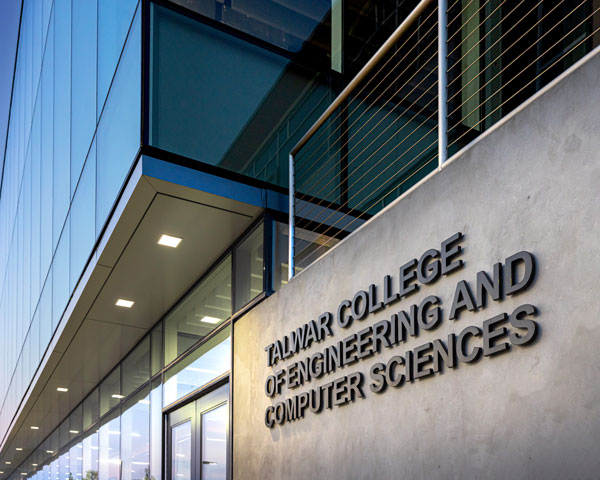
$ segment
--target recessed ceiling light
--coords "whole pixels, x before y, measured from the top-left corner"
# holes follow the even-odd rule
[[[213,324],[219,323],[221,320],[221,319],[209,316],[203,316],[200,321],[204,323],[208,323]]]
[[[57,390],[59,392],[68,392],[68,388],[64,387],[58,387]]]
[[[39,427],[37,426],[31,426],[30,429],[35,430],[39,430]]]
[[[21,451],[24,450],[20,447],[16,447],[15,450],[17,451]]]
[[[172,236],[171,235],[163,234],[160,238],[157,243],[160,245],[176,248],[182,240],[181,238]]]
[[[111,397],[116,399],[120,399],[124,398],[124,396],[119,394],[115,394],[111,395]]]
[[[134,304],[136,302],[132,301],[123,299],[118,299],[116,302],[116,306],[128,308],[131,308]]]
[[[73,434],[77,434],[80,432],[76,430],[69,430],[69,433]]]
[[[0,474],[4,474],[4,472],[2,471],[0,471]]]
[[[55,453],[51,450],[46,450],[46,453],[51,454]]]
[[[5,464],[9,465],[12,463],[10,461],[6,461]]]
[[[26,476],[27,474],[28,473],[22,472],[21,471],[21,475]]]

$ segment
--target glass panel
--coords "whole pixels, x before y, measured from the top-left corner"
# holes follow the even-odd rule
[[[100,113],[121,54],[138,0],[100,0],[98,7],[98,113]]]
[[[209,480],[226,480],[227,436],[228,416],[229,412],[228,405],[225,404],[202,415],[202,479]]]
[[[55,42],[54,63],[54,150],[53,183],[53,245],[56,245],[59,240],[67,214],[71,198],[70,191],[70,163],[71,111],[71,32],[70,28],[71,20],[71,0],[55,0],[55,10],[50,21],[49,35],[51,35],[54,21]]]
[[[189,420],[172,428],[171,433],[171,439],[172,443],[171,450],[172,480],[191,480],[191,462],[192,458],[191,437],[191,433],[192,427],[191,422]]]
[[[331,3],[327,1],[315,2],[294,2],[290,3],[273,0],[255,0],[248,2],[237,2],[223,3],[210,0],[170,0],[175,3],[248,34],[275,45],[280,48],[294,52],[299,51],[305,43],[311,41],[316,30],[329,14]],[[327,44],[327,31],[317,37],[322,44]]]
[[[220,332],[174,366],[164,374],[164,406],[168,405],[199,388],[212,380],[229,371],[230,367],[231,346],[230,341],[230,328],[226,328]]]
[[[61,449],[65,446],[66,446],[69,441],[69,420],[67,417],[61,424],[59,428],[59,449]]]
[[[83,445],[81,442],[71,447],[69,453],[69,457],[70,462],[69,469],[69,475],[68,480],[81,480],[82,478]]]
[[[288,266],[289,226],[286,224],[278,222],[273,222],[275,232],[274,233],[273,264],[273,283],[272,287],[274,291],[278,291],[282,286],[288,282]]]
[[[71,208],[71,215],[70,229],[71,241],[70,290],[72,292],[82,273],[85,265],[92,251],[95,241],[95,212],[96,168],[96,151],[94,142],[92,146],[74,196]]]
[[[119,404],[124,395],[121,394],[120,379],[120,368],[119,366],[111,372],[99,386],[100,404],[100,416],[102,416],[112,408]]]
[[[162,369],[163,365],[163,357],[162,353],[163,341],[163,335],[162,321],[152,330],[151,337],[151,375],[155,375]]]
[[[148,386],[123,405],[123,413],[121,417],[122,438],[121,449],[122,473],[121,480],[149,480],[150,427],[149,423],[150,419],[150,387]]]
[[[150,337],[147,336],[123,361],[121,365],[122,373],[122,395],[126,397],[150,379]]]
[[[69,440],[73,440],[83,429],[83,406],[80,404],[71,414],[69,418]]]
[[[161,7],[153,6],[154,17],[153,32],[152,87],[154,91],[151,109],[152,126],[151,131],[151,144],[214,165],[219,164],[238,135],[280,77],[288,60],[280,56]]]
[[[332,101],[342,82],[338,74],[331,75],[330,33],[327,19],[319,23],[330,7],[330,2],[285,2],[275,1],[213,2],[201,0],[180,0],[186,6],[212,18],[218,13],[220,21],[289,50],[304,50],[292,60],[270,48],[266,49],[238,37],[161,7],[152,4],[151,42],[152,46],[150,93],[150,142],[153,146],[287,187],[288,152]],[[294,39],[285,37],[295,30]],[[307,41],[299,40],[307,35],[311,38]],[[310,37],[312,31],[318,37]]]
[[[99,459],[98,430],[93,432],[83,440],[83,444],[82,467],[85,480],[98,480]]]
[[[119,458],[120,452],[120,421],[119,412],[117,411],[104,420],[99,430],[99,472],[98,476],[99,480],[119,480],[121,463]]]
[[[72,25],[72,89],[71,93],[72,105],[71,171],[71,193],[74,193],[95,130],[97,117],[96,113],[97,23],[97,0],[89,0],[85,1],[74,1],[72,9],[73,20]]]
[[[159,377],[152,383],[152,390],[150,396],[150,401],[151,415],[150,420],[151,428],[150,433],[151,437],[150,442],[151,451],[150,458],[150,480],[161,480],[163,444],[162,443],[163,425],[162,402],[162,385]]]
[[[234,256],[235,260],[235,287],[234,291],[235,299],[235,311],[239,310],[264,290],[263,277],[264,271],[263,250],[264,228],[264,224],[260,224],[235,250]]]
[[[66,452],[62,454],[59,460],[59,480],[69,480],[70,462],[70,457],[68,449]]]
[[[100,232],[108,215],[115,201],[140,145],[141,79],[141,27],[138,13],[135,20],[132,31],[127,43],[98,127],[97,142],[97,177],[96,234]],[[103,3],[115,3],[116,0],[111,0]]]
[[[53,280],[53,299],[52,303],[53,333],[61,318],[70,296],[69,287],[69,260],[69,247],[70,239],[69,220],[68,218],[61,236],[55,255],[52,266]]]
[[[85,399],[83,403],[83,429],[87,429],[94,423],[98,420],[99,416],[99,402],[98,397],[99,389],[95,388]]]
[[[201,282],[165,320],[165,363],[168,364],[174,360],[217,327],[221,322],[231,316],[231,256],[228,256],[222,263]]]

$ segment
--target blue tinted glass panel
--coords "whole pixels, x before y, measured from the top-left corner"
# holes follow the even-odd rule
[[[45,350],[48,345],[53,332],[52,325],[53,324],[52,317],[52,271],[50,270],[41,294],[39,306],[40,326],[40,350]]]
[[[60,319],[69,299],[69,245],[70,241],[69,228],[69,220],[67,220],[58,244],[52,267],[53,275],[53,298],[52,305],[53,331],[54,331]]]
[[[100,114],[105,100],[127,36],[138,0],[101,0],[98,6],[98,114]]]
[[[140,88],[141,64],[140,60],[141,42],[141,27],[138,13],[117,72],[116,77],[99,124],[97,138],[97,200],[96,233],[100,231],[123,183],[139,148],[140,142],[140,125],[141,97]]]
[[[155,146],[215,165],[220,163],[230,146],[280,77],[289,60],[171,11],[161,7],[153,7],[154,17],[152,37],[153,47],[152,69],[151,142]]]
[[[54,77],[55,96],[54,101],[54,133],[53,220],[53,245],[57,244],[68,211],[70,200],[70,97],[71,64],[70,5],[70,0],[56,0],[55,9],[50,22],[49,35],[54,27],[55,34]]]
[[[70,224],[71,244],[70,285],[70,291],[72,292],[81,274],[93,248],[95,241],[95,193],[96,171],[96,152],[94,143],[91,149],[73,199],[71,210],[71,220]]]
[[[73,194],[92,140],[96,125],[96,86],[97,44],[97,0],[87,0],[85,1],[74,1],[72,11],[72,88],[71,92],[72,106],[71,170],[71,194]]]
[[[48,52],[44,58],[40,89],[41,97],[41,175],[44,180],[41,185],[41,274],[43,279],[48,270],[54,249],[52,243],[53,229],[52,225],[53,205],[53,163],[54,149],[53,145],[54,137],[53,131],[54,115],[54,58],[49,52],[53,52],[53,35],[48,36]]]

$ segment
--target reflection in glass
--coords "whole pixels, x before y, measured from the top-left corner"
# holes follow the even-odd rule
[[[123,397],[121,393],[120,384],[120,366],[117,366],[104,380],[100,385],[99,389],[100,399],[100,417],[106,413],[112,408],[118,404]]]
[[[99,389],[95,388],[84,400],[83,405],[83,429],[87,429],[89,427],[98,420],[99,416],[99,402],[98,397]]]
[[[226,480],[227,435],[228,413],[228,405],[225,404],[202,415],[202,480]]]
[[[149,441],[150,399],[149,395],[150,391],[149,385],[123,405],[123,412],[121,418],[121,427],[122,431],[121,442],[121,450],[122,472],[121,480],[141,480],[149,478],[149,454],[150,448]]]
[[[83,460],[83,445],[81,442],[72,446],[69,452],[69,471],[68,480],[81,480],[83,475],[82,476]]]
[[[231,345],[230,340],[230,328],[226,328],[220,332],[174,366],[164,374],[164,406],[168,405],[199,388],[214,379],[227,372],[230,368]]]
[[[98,475],[99,465],[98,459],[99,453],[98,436],[98,432],[95,430],[83,440],[82,445],[83,445],[82,452],[82,466],[83,478],[86,480],[98,480]]]
[[[153,380],[152,389],[150,395],[150,406],[151,410],[150,417],[150,445],[151,449],[150,460],[150,476],[151,480],[161,480],[162,462],[162,441],[163,425],[162,402],[162,386],[160,378]]]
[[[119,456],[120,446],[120,418],[117,411],[105,419],[99,430],[99,472],[98,476],[99,480],[119,480],[120,474],[120,468],[121,464]]]
[[[191,480],[191,458],[192,454],[191,443],[191,421],[189,420],[181,424],[173,427],[171,431],[172,438],[171,457],[171,462],[172,480]]]
[[[178,357],[193,345],[213,331],[221,322],[231,316],[231,256],[228,256],[220,265],[201,282],[165,320],[165,363],[168,364]]]
[[[263,253],[264,225],[262,222],[235,250],[235,311],[239,310],[255,297],[263,291],[263,266],[264,268]]]
[[[124,50],[99,122],[97,134],[97,170],[96,234],[101,231],[139,148],[140,140],[140,108],[141,96],[140,92],[141,64],[141,27],[140,15],[138,11]],[[98,69],[101,73],[105,65],[101,64]],[[99,63],[102,56],[102,48],[99,54]],[[102,96],[99,83],[98,95]],[[109,0],[113,5],[116,0]],[[109,2],[99,2],[103,5]],[[98,16],[102,16],[101,10]]]
[[[122,372],[122,390],[121,394],[126,397],[146,382],[150,376],[150,337],[146,336],[139,344],[123,361],[121,366]]]

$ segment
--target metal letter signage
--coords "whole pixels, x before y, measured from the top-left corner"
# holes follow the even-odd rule
[[[381,285],[372,284],[356,293],[352,298],[342,299],[333,313],[327,311],[266,347],[267,365],[275,370],[265,381],[265,394],[274,401],[265,411],[265,425],[269,428],[302,419],[308,412],[316,414],[364,398],[367,391],[382,395],[388,388],[399,389],[416,380],[443,373],[447,369],[456,369],[462,363],[469,363],[510,351],[514,347],[523,347],[535,342],[539,329],[535,319],[539,309],[526,302],[510,312],[502,312],[488,318],[479,325],[469,325],[449,335],[406,350],[403,354],[394,353],[388,360],[373,363],[369,371],[368,389],[365,375],[361,372],[350,373],[280,401],[275,401],[285,388],[291,392],[317,379],[334,374],[337,370],[380,354],[386,349],[393,349],[418,337],[422,331],[434,330],[441,325],[444,315],[442,298],[431,294],[404,306],[387,318],[365,326],[355,333],[348,335],[310,355],[298,358],[302,352],[334,335],[334,329],[344,330],[409,297],[417,297],[423,286],[432,284],[464,267],[462,242],[465,236],[459,232],[441,242],[440,247],[427,250],[418,258],[412,259],[399,267],[397,275],[385,275]],[[459,321],[470,312],[485,310],[490,304],[525,291],[535,283],[537,268],[536,259],[530,252],[520,251],[493,265],[490,271],[479,271],[471,281],[463,279],[457,282],[448,312],[448,321]],[[280,364],[287,360],[293,361],[284,367]]]

